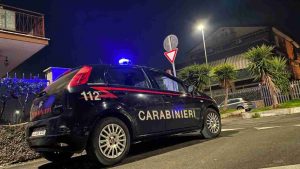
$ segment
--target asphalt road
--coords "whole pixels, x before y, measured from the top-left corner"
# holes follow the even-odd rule
[[[257,119],[249,119],[231,118],[223,120],[223,130],[220,137],[212,140],[203,139],[196,133],[183,134],[141,143],[133,145],[128,157],[120,164],[111,168],[120,169],[139,169],[143,168],[148,169],[158,169],[162,168],[179,169],[183,168],[186,169],[245,169],[268,168],[276,169],[283,168],[291,168],[296,169],[300,168],[300,114],[272,117],[268,117]],[[7,167],[11,169],[74,169],[82,168],[85,169],[94,168],[92,169],[101,168],[87,159],[85,155],[75,157],[61,165],[56,165],[42,159]]]

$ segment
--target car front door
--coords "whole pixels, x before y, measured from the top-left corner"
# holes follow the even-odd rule
[[[226,108],[231,109],[236,109],[237,107],[237,103],[240,101],[237,99],[230,99],[228,102],[227,106],[229,106]]]
[[[188,95],[185,88],[182,83],[172,76],[162,72],[151,70],[149,70],[148,73],[150,76],[151,81],[154,87],[159,90],[167,93],[163,96],[166,109],[162,111],[168,111],[172,115],[165,119],[166,123],[166,130],[172,130],[186,128],[196,126],[199,124],[200,110],[195,104],[193,99],[189,93]]]

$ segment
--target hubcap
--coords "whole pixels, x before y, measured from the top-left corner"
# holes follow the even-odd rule
[[[126,146],[126,136],[124,131],[122,127],[116,124],[107,124],[101,131],[99,137],[99,147],[101,152],[105,157],[110,158],[116,158],[120,156],[124,151]]]
[[[211,133],[215,133],[214,134],[219,132],[220,126],[219,117],[214,113],[209,113],[207,116],[206,123],[208,128]]]

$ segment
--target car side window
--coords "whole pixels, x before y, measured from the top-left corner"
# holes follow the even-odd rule
[[[233,99],[228,102],[230,103],[235,103],[239,102],[239,99]]]
[[[117,85],[134,87],[147,88],[149,88],[149,85],[146,79],[144,74],[140,69],[136,68],[121,68],[118,67],[114,68],[110,68],[108,69],[107,78],[108,83],[112,85]]]
[[[182,84],[174,80],[163,74],[158,72],[153,72],[151,71],[149,72],[155,82],[159,88],[159,89],[164,90],[170,91],[179,92],[185,93],[185,90]]]
[[[89,80],[89,83],[105,83],[104,81],[104,77],[105,67],[101,66],[94,66],[91,73]]]
[[[231,104],[235,102],[235,101],[236,100],[232,99],[228,101],[228,104]]]

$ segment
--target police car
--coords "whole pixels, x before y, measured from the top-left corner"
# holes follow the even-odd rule
[[[38,152],[48,160],[55,162],[63,161],[71,157],[74,153],[86,150],[87,155],[105,165],[112,165],[119,162],[125,157],[129,150],[132,143],[149,138],[198,130],[200,129],[202,135],[206,138],[213,138],[218,136],[221,131],[221,121],[219,111],[215,101],[205,94],[194,95],[192,91],[193,87],[187,87],[178,79],[162,71],[150,68],[138,66],[110,65],[87,65],[75,69],[66,73],[61,77],[49,86],[34,99],[30,114],[30,122],[27,128],[27,140],[31,148]]]

